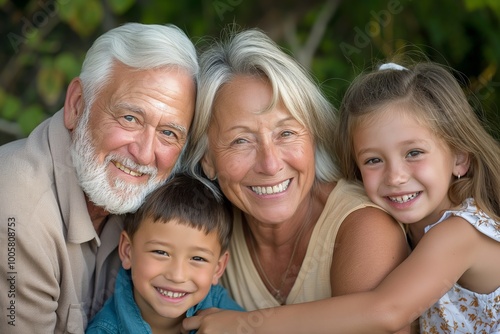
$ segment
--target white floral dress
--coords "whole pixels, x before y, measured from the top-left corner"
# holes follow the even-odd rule
[[[424,313],[420,318],[420,333],[500,333],[500,288],[489,294],[480,294],[466,289],[458,284],[455,284],[441,299]],[[478,231],[499,242],[500,242],[500,223],[496,222],[476,207],[474,200],[472,198],[465,200],[461,209],[457,211],[447,211],[440,220],[436,223],[427,227],[425,233],[431,228],[451,216],[458,216],[463,218],[473,225]],[[500,258],[497,263],[491,265],[500,265]]]

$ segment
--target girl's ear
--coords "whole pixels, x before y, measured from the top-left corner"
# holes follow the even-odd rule
[[[74,78],[70,83],[67,89],[65,101],[64,106],[64,123],[67,129],[71,131],[74,130],[77,124],[78,120],[83,113],[84,108],[83,97],[83,90],[80,78]]]
[[[213,179],[216,177],[216,174],[214,166],[212,160],[209,156],[209,153],[205,153],[201,161],[201,163],[203,171],[208,178],[212,180]]]
[[[464,176],[468,171],[470,166],[470,157],[469,153],[463,152],[457,152],[455,156],[455,166],[453,172],[454,175],[458,177],[460,176]]]
[[[131,256],[132,242],[128,234],[124,231],[122,231],[120,235],[119,245],[118,248],[119,256],[122,262],[122,267],[127,270],[131,268],[132,254]]]
[[[226,268],[229,258],[229,253],[230,252],[226,251],[220,257],[217,264],[216,269],[214,273],[212,281],[212,285],[217,285],[220,277],[222,276]]]

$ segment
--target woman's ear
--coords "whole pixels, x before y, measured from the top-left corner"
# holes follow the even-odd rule
[[[216,269],[214,273],[212,281],[212,285],[217,285],[220,277],[222,276],[226,268],[229,258],[229,252],[225,251],[220,257],[217,264]]]
[[[132,241],[127,232],[123,231],[122,231],[120,235],[119,245],[118,248],[119,256],[122,262],[122,267],[125,269],[130,269],[131,267],[132,255],[131,256],[132,245]]]
[[[215,170],[212,160],[209,156],[209,153],[205,153],[201,161],[201,164],[203,171],[208,178],[212,180],[217,176]]]
[[[453,172],[454,175],[458,177],[463,176],[467,173],[470,167],[470,154],[465,152],[457,152],[455,156],[455,166]]]
[[[80,78],[74,78],[70,83],[67,89],[65,101],[64,106],[64,123],[67,129],[71,131],[75,129],[77,124],[80,117],[83,113],[84,108],[83,97],[83,90]]]

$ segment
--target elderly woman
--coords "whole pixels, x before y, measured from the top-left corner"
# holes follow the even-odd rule
[[[303,328],[320,330],[321,323],[308,323],[309,315],[324,304],[304,303],[372,289],[409,254],[403,228],[387,214],[368,200],[360,186],[339,179],[334,159],[333,133],[336,123],[336,113],[307,72],[262,32],[254,29],[229,33],[225,42],[216,43],[201,55],[198,97],[193,129],[201,130],[192,133],[185,163],[194,175],[220,189],[234,207],[234,233],[230,248],[231,257],[222,283],[247,311],[267,309],[248,313],[226,311],[188,319],[184,322],[185,330],[199,328],[199,333],[233,333],[246,326],[253,333],[304,333],[304,330],[281,320],[299,316]],[[300,307],[288,308],[284,305],[301,303]]]

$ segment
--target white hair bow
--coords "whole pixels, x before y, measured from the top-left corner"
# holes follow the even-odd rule
[[[398,71],[408,70],[408,69],[400,65],[393,63],[385,63],[380,66],[378,70],[390,70],[388,69],[395,70],[400,70]]]

